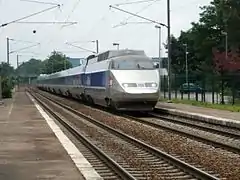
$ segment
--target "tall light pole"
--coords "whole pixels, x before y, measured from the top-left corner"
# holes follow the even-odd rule
[[[119,50],[119,43],[113,43],[113,46],[117,46],[117,50]]]
[[[187,44],[183,44],[185,47],[185,66],[186,78],[186,82],[188,85],[188,45]]]
[[[225,60],[227,63],[228,57],[228,33],[226,32],[222,32],[223,35],[225,35]],[[224,90],[223,75],[223,70],[221,70],[222,80],[222,92],[221,97],[222,95],[221,100],[221,104],[224,104]]]
[[[159,29],[159,80],[160,78],[159,85],[159,98],[161,94],[161,71],[162,67],[161,52],[161,26],[157,25],[156,24],[155,28]]]
[[[171,99],[171,43],[170,28],[170,0],[167,0],[167,18],[168,34],[168,100],[170,103]]]

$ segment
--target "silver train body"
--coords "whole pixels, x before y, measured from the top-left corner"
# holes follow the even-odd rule
[[[107,51],[96,56],[89,57],[85,63],[78,67],[77,67],[48,75],[41,75],[37,81],[37,87],[52,92],[81,99],[99,105],[113,108],[118,110],[129,111],[149,111],[153,110],[159,98],[159,82],[160,84],[159,71],[154,66],[152,60],[145,55],[144,51],[126,50],[121,50],[117,51]]]

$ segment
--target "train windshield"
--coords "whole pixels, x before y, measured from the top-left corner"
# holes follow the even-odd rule
[[[120,70],[145,70],[143,69],[147,70],[151,70],[155,69],[153,62],[152,62],[149,60],[145,60],[143,59],[139,60],[135,60],[129,59],[131,60],[118,60],[112,61],[111,69]]]

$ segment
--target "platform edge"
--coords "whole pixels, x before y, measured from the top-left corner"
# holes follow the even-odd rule
[[[96,171],[88,161],[72,142],[63,132],[60,128],[54,121],[51,117],[48,116],[48,115],[36,101],[27,91],[26,93],[29,98],[33,103],[41,115],[46,121],[50,128],[54,133],[57,138],[60,142],[61,144],[67,152],[67,153],[70,157],[80,172],[84,177],[87,180],[103,180],[103,179]]]

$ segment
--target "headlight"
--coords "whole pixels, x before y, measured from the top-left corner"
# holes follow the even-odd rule
[[[151,87],[152,86],[153,87],[157,87],[157,84],[156,83],[152,83]]]
[[[123,85],[126,89],[128,86],[128,84],[124,83]]]
[[[137,84],[135,83],[124,83],[121,85],[125,88],[126,88],[129,87],[127,88],[133,87],[137,87]]]

